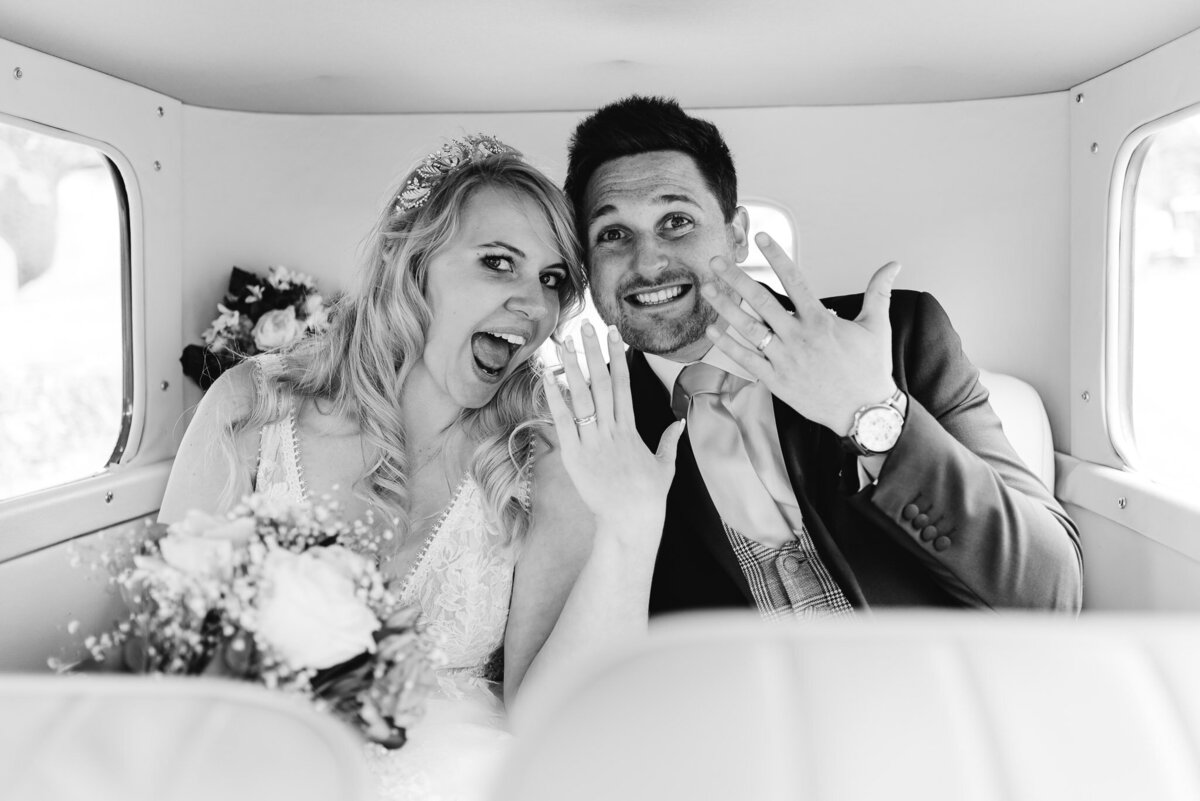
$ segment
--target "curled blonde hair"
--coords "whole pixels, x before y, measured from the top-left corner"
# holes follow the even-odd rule
[[[301,342],[280,353],[281,365],[261,382],[253,410],[230,431],[251,430],[284,417],[292,397],[311,398],[331,402],[334,411],[358,422],[363,437],[381,453],[379,459],[355,484],[356,493],[398,520],[401,535],[408,532],[406,475],[409,468],[399,402],[405,380],[424,349],[432,314],[425,295],[430,261],[458,232],[467,202],[483,187],[507,190],[532,200],[543,212],[570,279],[559,284],[560,322],[582,309],[585,284],[581,250],[566,197],[552,182],[513,151],[489,156],[453,169],[433,188],[422,207],[404,210],[395,200],[415,172],[407,174],[391,197],[366,243],[359,287],[336,303],[327,334]],[[548,416],[539,377],[541,365],[536,354],[504,378],[492,400],[480,409],[464,409],[456,423],[474,447],[468,470],[482,491],[486,513],[500,532],[510,537],[522,536],[529,524],[523,463],[510,457],[513,452],[531,453],[535,428],[522,424]]]

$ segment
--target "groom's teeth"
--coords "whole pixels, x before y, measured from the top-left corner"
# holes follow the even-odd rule
[[[685,287],[679,286],[676,286],[665,289],[642,293],[638,293],[634,295],[635,300],[642,305],[654,305],[664,303],[674,299],[683,293]]]
[[[521,335],[495,332],[488,331],[489,335],[499,339],[501,339],[517,347],[521,347],[526,343],[527,339]]]

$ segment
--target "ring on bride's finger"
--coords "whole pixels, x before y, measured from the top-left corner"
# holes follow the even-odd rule
[[[597,421],[597,412],[585,417],[575,417],[574,422],[580,427],[593,424]]]
[[[756,346],[757,350],[761,352],[764,351],[775,337],[775,333],[772,329],[768,327],[766,332]]]

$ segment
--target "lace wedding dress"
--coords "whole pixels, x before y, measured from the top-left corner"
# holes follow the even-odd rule
[[[401,602],[420,607],[429,631],[445,655],[445,665],[438,673],[439,693],[428,699],[425,717],[408,731],[408,743],[394,752],[374,744],[365,745],[367,759],[375,777],[380,801],[483,801],[511,736],[504,729],[503,707],[488,669],[503,643],[513,579],[516,550],[487,526],[478,485],[465,474],[401,584]],[[255,490],[308,501],[297,444],[294,407],[284,419],[262,428]],[[260,358],[260,376],[274,366],[271,357]]]

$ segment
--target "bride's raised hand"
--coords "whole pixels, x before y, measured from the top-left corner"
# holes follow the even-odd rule
[[[596,517],[598,524],[611,523],[614,530],[637,537],[640,529],[652,528],[660,533],[665,511],[666,497],[674,475],[676,447],[683,430],[683,421],[673,424],[662,434],[656,454],[649,450],[636,429],[626,360],[623,356],[623,344],[614,326],[607,330],[611,367],[606,366],[595,329],[586,321],[582,327],[583,347],[591,382],[584,377],[572,339],[568,337],[559,348],[571,397],[569,406],[552,375],[543,378],[562,453],[563,463],[581,498]]]

